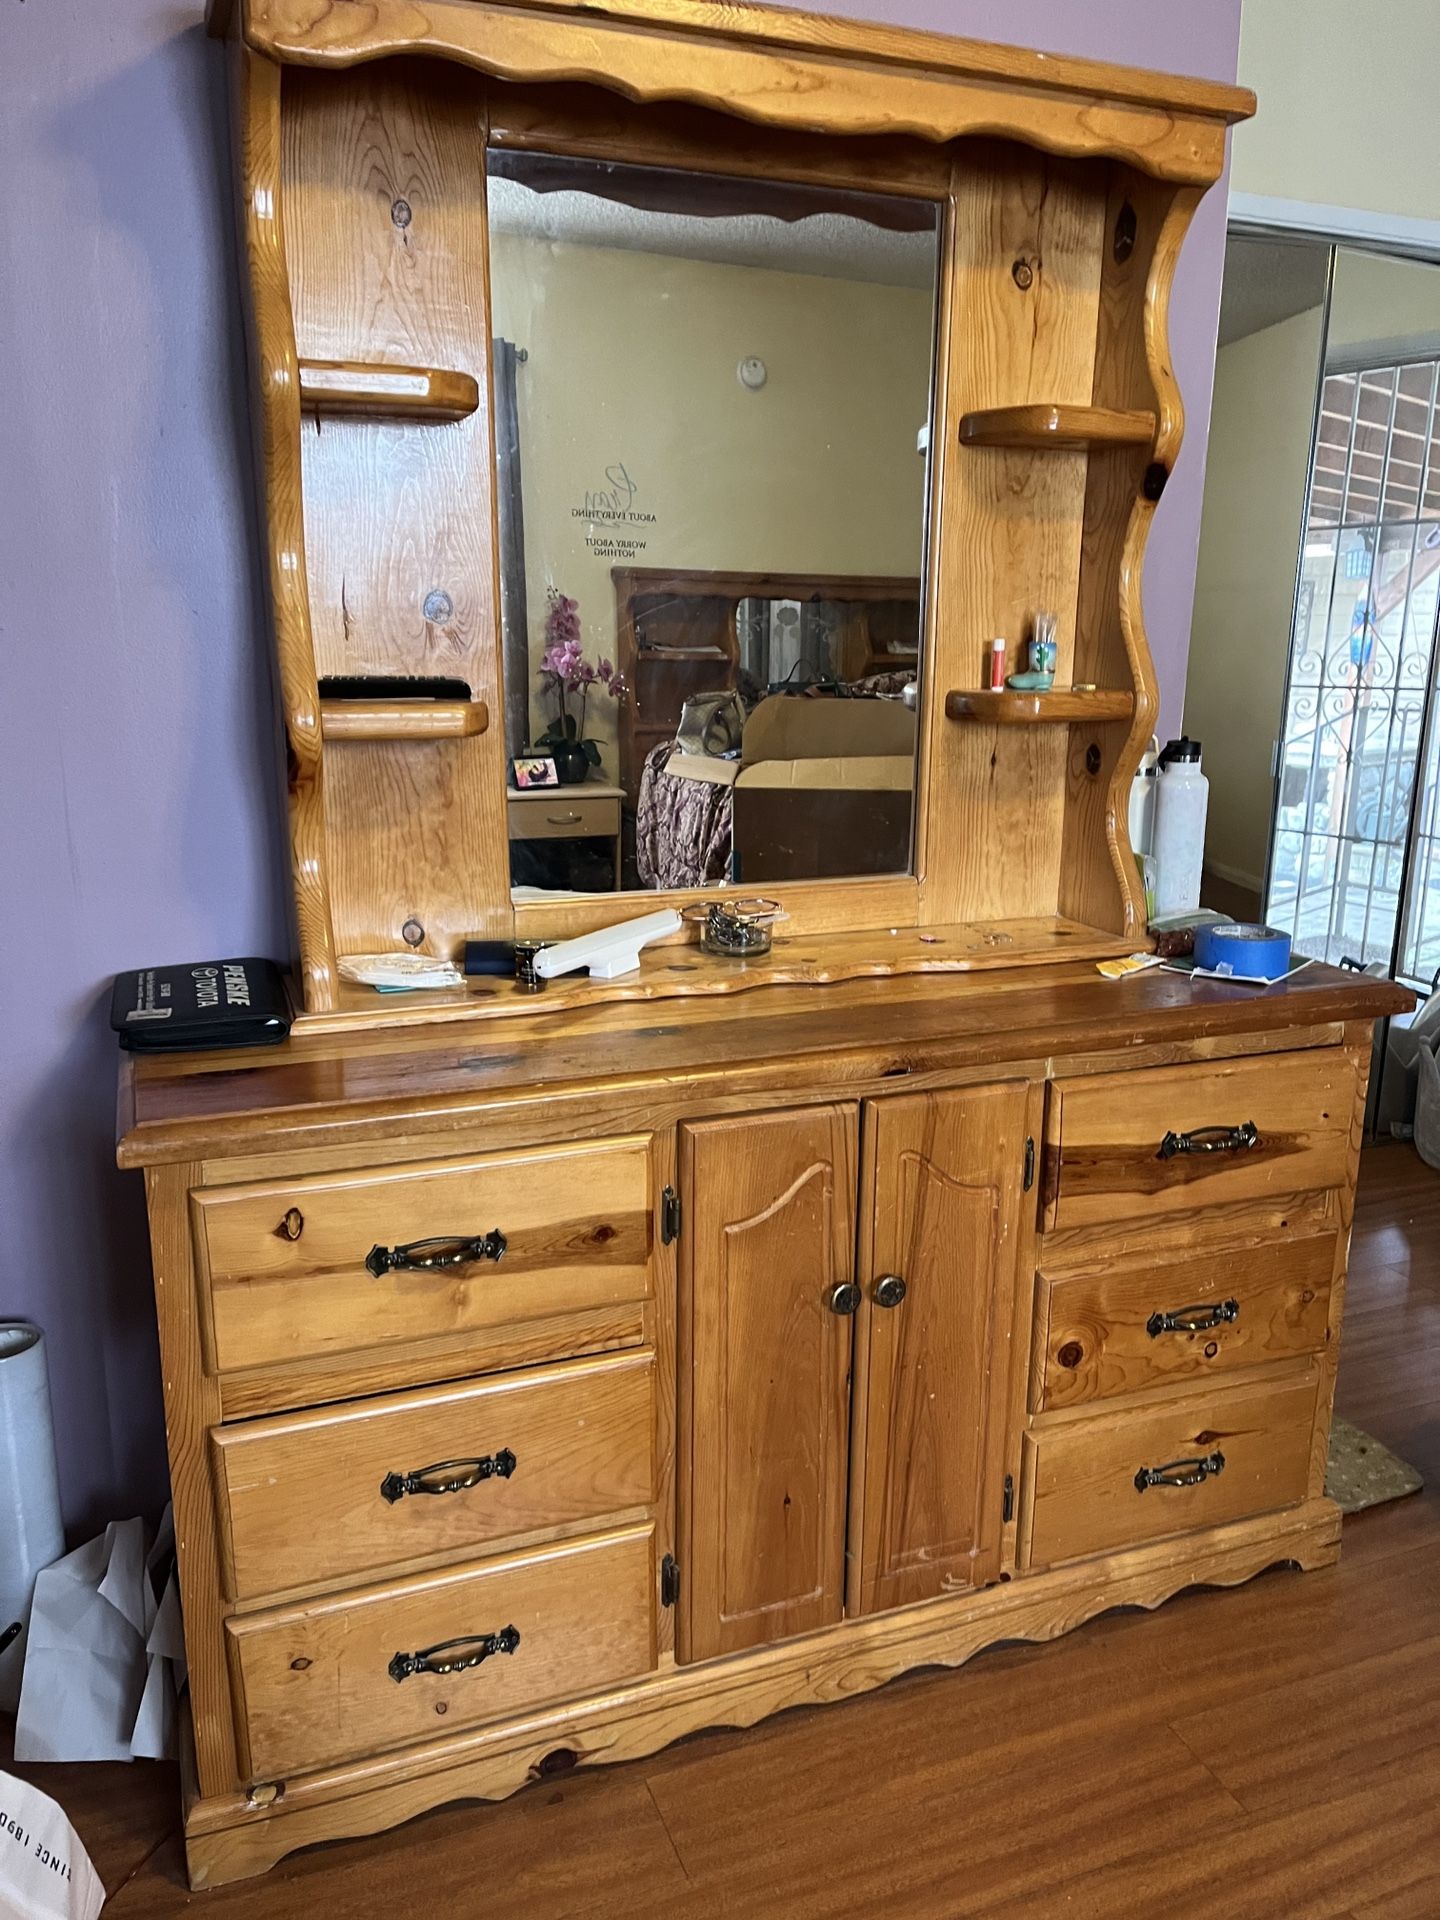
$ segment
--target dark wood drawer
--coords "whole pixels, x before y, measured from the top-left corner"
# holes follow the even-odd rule
[[[1312,1368],[1299,1378],[1238,1388],[1206,1397],[1049,1426],[1025,1435],[1023,1541],[1029,1540],[1024,1565],[1037,1567],[1139,1544],[1157,1537],[1204,1528],[1297,1503],[1306,1496],[1316,1399],[1316,1375]],[[1194,1484],[1144,1484],[1159,1469],[1169,1469],[1165,1479]]]
[[[461,1335],[649,1297],[653,1209],[648,1138],[628,1137],[580,1145],[195,1191],[191,1198],[207,1361],[219,1373],[450,1335]],[[415,1243],[497,1232],[505,1244],[497,1259],[480,1254],[458,1266],[430,1268],[387,1266],[380,1254]]]
[[[1340,1186],[1346,1182],[1356,1091],[1354,1069],[1342,1050],[1329,1048],[1054,1082],[1047,1114],[1044,1223],[1047,1229],[1088,1226],[1127,1216],[1151,1216]]]
[[[1111,1266],[1099,1260],[1081,1272],[1038,1276],[1031,1404],[1036,1413],[1072,1407],[1161,1385],[1234,1374],[1252,1366],[1320,1351],[1327,1342],[1330,1293],[1337,1237],[1334,1231],[1246,1247],[1217,1247],[1178,1258]]]
[[[525,1534],[586,1521],[596,1524],[654,1499],[655,1362],[649,1349],[319,1409],[217,1429],[210,1435],[227,1587],[231,1600],[247,1600],[330,1579],[359,1576],[442,1552],[471,1557]],[[407,1486],[407,1478],[438,1462],[448,1467]]]
[[[505,1718],[542,1701],[582,1697],[653,1670],[656,1658],[653,1529],[647,1526],[624,1529],[277,1612],[231,1618],[227,1623],[250,1778],[274,1780]],[[397,1660],[432,1649],[432,1662],[474,1658],[488,1636],[507,1636],[481,1663],[444,1674],[421,1670],[397,1679]]]

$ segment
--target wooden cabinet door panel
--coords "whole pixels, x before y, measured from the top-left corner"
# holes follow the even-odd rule
[[[848,1104],[682,1126],[682,1370],[689,1398],[689,1455],[685,1497],[680,1658],[701,1660],[836,1623],[842,1612],[852,1316],[832,1310],[832,1291],[853,1281],[857,1107]]]
[[[1021,1082],[868,1102],[859,1275],[865,1295],[858,1323],[849,1610],[868,1613],[993,1580],[999,1573],[1006,1429],[1010,1403],[1010,1347],[1022,1242],[1030,1238],[1021,1217],[1029,1087]],[[889,1274],[904,1282],[904,1298],[887,1308],[881,1279]]]

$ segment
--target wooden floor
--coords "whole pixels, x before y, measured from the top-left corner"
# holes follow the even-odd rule
[[[109,1889],[111,1920],[160,1920],[188,1909],[221,1920],[410,1915],[508,1920],[674,1920],[885,1915],[920,1920],[997,1916],[1066,1920],[1435,1920],[1440,1914],[1440,1180],[1406,1147],[1368,1151],[1362,1169],[1339,1409],[1419,1466],[1430,1484],[1422,1495],[1347,1521],[1341,1566],[1306,1575],[1278,1570],[1237,1591],[1183,1595],[1155,1613],[1112,1614],[1047,1647],[996,1650],[956,1673],[914,1675],[844,1706],[794,1711],[747,1733],[705,1734],[644,1762],[542,1785],[500,1805],[445,1809],[384,1836],[295,1855],[264,1879],[193,1897],[184,1888],[170,1767],[57,1767],[28,1770],[70,1810]]]

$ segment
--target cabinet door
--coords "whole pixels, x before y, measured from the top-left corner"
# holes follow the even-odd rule
[[[866,1102],[859,1273],[864,1296],[858,1319],[848,1610],[873,1612],[993,1580],[999,1573],[1006,1435],[1011,1405],[1011,1342],[1021,1258],[1027,1252],[1034,1221],[1022,1221],[1029,1089],[1023,1082]]]
[[[683,1461],[681,1659],[702,1660],[837,1622],[842,1612],[850,1371],[854,1320],[854,1211],[858,1113],[853,1104],[688,1125],[681,1128],[682,1237],[681,1242],[682,1433],[689,1441]]]

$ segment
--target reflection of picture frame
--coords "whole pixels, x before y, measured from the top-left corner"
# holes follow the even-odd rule
[[[519,790],[558,786],[560,782],[554,757],[537,754],[528,754],[513,758],[511,763],[513,785]]]

